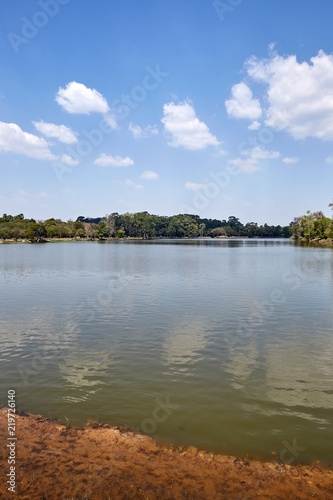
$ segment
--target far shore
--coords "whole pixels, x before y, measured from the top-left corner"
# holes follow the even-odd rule
[[[0,245],[5,244],[22,244],[51,243],[74,242],[96,242],[119,241],[148,241],[171,240],[187,240],[191,239],[196,240],[221,240],[219,239],[227,240],[244,239],[253,240],[264,239],[275,240],[279,239],[290,240],[297,245],[304,246],[316,246],[320,247],[333,248],[333,239],[316,239],[308,240],[303,238],[301,239],[274,237],[269,237],[265,238],[257,237],[249,238],[251,237],[227,236],[218,236],[216,237],[206,236],[204,237],[193,238],[185,237],[179,238],[161,237],[144,238],[142,237],[129,237],[119,238],[115,237],[103,238],[49,238],[44,238],[39,241],[33,241],[25,239],[19,240],[10,239],[6,240],[0,240]]]
[[[296,498],[300,500],[314,498],[325,500],[333,498],[333,468],[319,463],[308,465],[291,465],[280,462],[277,457],[273,457],[271,462],[262,462],[242,457],[224,456],[202,451],[192,447],[185,448],[158,442],[149,437],[133,433],[120,428],[93,422],[82,428],[69,427],[38,415],[30,415],[23,412],[16,412],[16,432],[15,495],[7,491],[8,456],[7,439],[7,408],[1,407],[0,412],[0,432],[3,444],[0,450],[0,498],[9,498],[16,495],[20,500],[41,499],[97,499],[180,500],[186,498],[195,500],[222,499],[247,499],[254,498],[269,499]]]
[[[67,242],[88,242],[123,241],[131,240],[146,241],[173,240],[216,240],[223,239],[227,240],[240,239],[248,239],[252,240],[261,239],[271,239],[269,240],[282,239],[288,240],[292,238],[270,237],[264,238],[260,237],[236,236],[218,236],[214,237],[210,236],[206,236],[194,238],[186,237],[152,237],[148,238],[138,237],[132,237],[128,236],[123,238],[114,237],[100,238],[44,238],[39,241],[26,239],[20,239],[16,240],[12,239],[0,240],[0,244],[23,243],[31,244],[34,243],[44,243]]]

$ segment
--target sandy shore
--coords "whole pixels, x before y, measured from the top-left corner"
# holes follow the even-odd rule
[[[137,499],[149,500],[180,499],[250,499],[254,498],[269,499],[333,499],[333,469],[323,465],[295,466],[246,460],[240,457],[222,456],[199,451],[194,448],[175,448],[155,442],[150,438],[103,424],[91,424],[84,428],[70,428],[45,418],[21,413],[16,415],[16,462],[15,466],[16,494],[7,491],[8,458],[9,454],[7,409],[1,407],[0,418],[1,447],[0,452],[0,499],[7,499],[33,500],[72,499],[90,500]]]

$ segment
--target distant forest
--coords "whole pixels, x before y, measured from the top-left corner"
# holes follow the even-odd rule
[[[20,240],[41,241],[45,239],[95,239],[118,238],[176,238],[219,237],[253,237],[286,238],[292,236],[292,223],[288,226],[272,226],[267,224],[259,225],[254,222],[249,222],[243,225],[237,217],[231,216],[226,220],[222,220],[201,218],[197,215],[182,214],[173,216],[162,216],[152,215],[147,212],[127,213],[123,214],[113,213],[100,218],[78,217],[76,221],[70,220],[66,222],[53,218],[42,221],[37,221],[33,219],[25,219],[23,214],[13,216],[5,214],[0,219],[0,240]]]
[[[182,214],[173,216],[158,216],[144,212],[120,214],[116,212],[100,218],[92,218],[81,216],[75,221],[70,220],[65,222],[59,219],[50,218],[44,221],[37,221],[33,219],[26,219],[23,214],[13,216],[5,214],[0,219],[0,237],[3,241],[14,240],[42,241],[48,239],[88,239],[125,238],[186,238],[211,237],[286,238],[292,237],[296,240],[316,241],[333,240],[333,220],[324,216],[322,212],[308,212],[304,215],[296,218],[287,226],[258,225],[254,222],[249,222],[243,225],[237,217],[231,216],[226,220],[201,218],[197,215]],[[328,205],[333,209],[333,204]]]

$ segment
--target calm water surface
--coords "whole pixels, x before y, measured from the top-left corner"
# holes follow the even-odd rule
[[[319,460],[332,464],[333,366],[333,253],[332,249],[297,247],[287,240],[159,240],[148,242],[76,242],[33,245],[0,245],[0,347],[1,403],[5,405],[7,389],[16,388],[19,408],[68,421],[73,424],[83,424],[92,419],[112,424],[125,425],[176,444],[191,445],[224,453],[272,459],[272,452],[291,463]]]

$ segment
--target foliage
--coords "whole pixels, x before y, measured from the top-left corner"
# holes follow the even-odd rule
[[[106,223],[104,221],[100,221],[97,227],[97,235],[99,239],[103,239],[107,236],[107,232]]]
[[[34,223],[29,226],[25,233],[25,237],[30,240],[34,241],[34,240],[38,241],[42,241],[47,235],[47,231],[44,225],[40,223]]]
[[[306,214],[302,216],[294,218],[292,225],[292,234],[294,239],[298,240],[302,240],[313,241],[333,239],[333,220],[327,217],[325,217],[321,211],[316,212],[312,212],[308,210]],[[332,207],[333,203],[328,205]]]
[[[120,238],[124,238],[125,234],[125,231],[122,229],[118,229],[117,232],[117,237]]]
[[[73,238],[100,239],[117,237],[121,238],[126,237],[147,239],[156,237],[177,238],[217,237],[225,236],[232,237],[291,237],[291,227],[271,226],[265,224],[261,226],[253,222],[243,225],[237,217],[231,216],[227,219],[201,219],[198,215],[190,214],[180,214],[172,216],[159,216],[145,212],[119,214],[116,212],[109,214],[102,218],[86,218],[82,216],[78,217],[76,221],[69,220],[65,223],[59,219],[51,218],[41,222],[37,222],[33,219],[25,219],[23,214],[13,216],[5,214],[0,219],[0,239],[9,240],[28,239],[32,241],[40,241],[44,238],[53,239]]]

